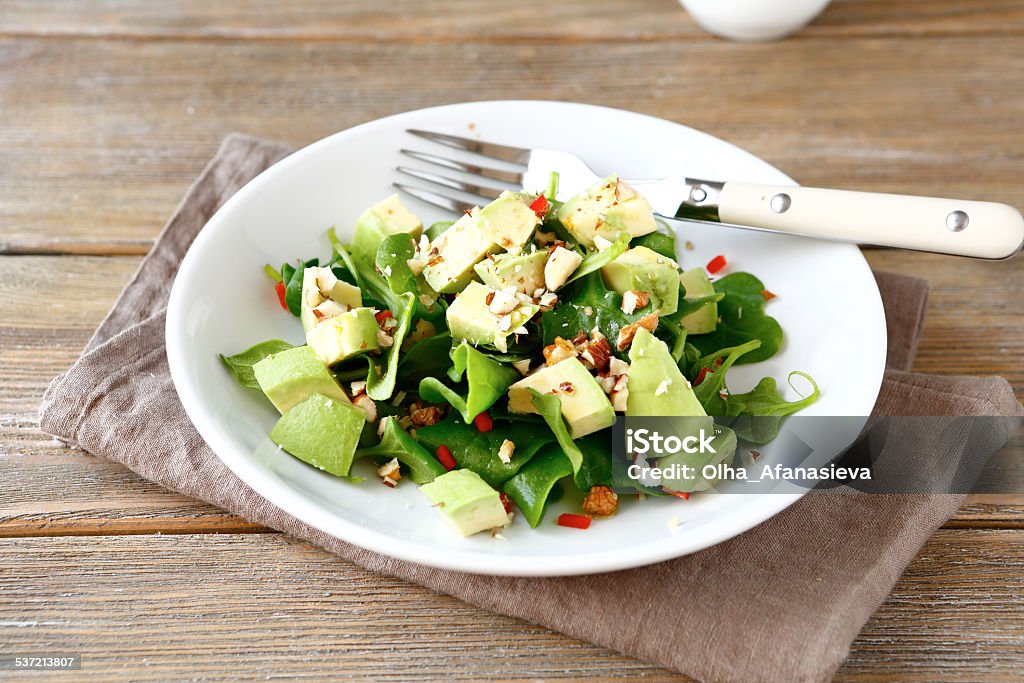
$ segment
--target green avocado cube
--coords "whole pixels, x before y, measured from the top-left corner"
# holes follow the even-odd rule
[[[490,296],[492,303],[497,297],[508,298],[511,294],[494,290],[478,282],[471,282],[456,298],[446,311],[446,319],[452,339],[465,339],[474,345],[483,344],[492,345],[502,351],[507,351],[507,338],[518,330],[540,310],[537,304],[514,301],[516,307],[507,313],[497,314],[491,311],[488,302]]]
[[[379,349],[378,328],[373,309],[361,307],[322,321],[317,324],[306,333],[307,344],[314,350],[322,362],[328,365],[332,365],[359,353]]]
[[[491,253],[499,251],[499,247],[490,233],[480,229],[477,219],[479,209],[474,209],[473,213],[464,215],[431,243],[430,258],[422,273],[428,285],[435,291],[441,293],[453,293],[461,291],[472,280],[474,273],[474,266]]]
[[[713,285],[703,267],[695,267],[680,274],[680,281],[685,290],[684,299],[689,300],[714,295],[715,291]],[[718,303],[711,303],[682,318],[680,322],[689,334],[701,334],[714,332],[717,326],[718,312]]]
[[[524,194],[505,191],[496,199],[480,210],[477,219],[479,229],[491,236],[492,240],[502,248],[512,252],[517,252],[532,238],[535,229],[542,219],[529,206],[533,197]]]
[[[560,399],[562,415],[574,440],[610,426],[615,422],[615,410],[598,382],[577,358],[571,357],[550,366],[543,367],[512,385],[508,393],[508,408],[509,412],[525,414],[538,412],[532,402],[533,395],[528,391],[532,389],[542,394],[554,394]]]
[[[589,247],[594,246],[594,239],[597,235],[614,242],[624,231],[635,238],[655,231],[656,225],[651,204],[618,176],[609,176],[590,188],[571,198],[560,207],[557,215],[559,220],[579,243]]]
[[[456,469],[435,478],[432,482],[422,485],[420,490],[449,523],[463,536],[468,536],[478,532],[505,526],[509,523],[509,518],[502,503],[499,492],[488,485],[477,473],[467,469]]]
[[[630,366],[628,374],[626,416],[631,417],[648,416],[652,417],[667,416],[685,417],[692,416],[705,416],[706,412],[696,396],[691,386],[679,369],[666,344],[644,328],[639,328],[629,349]]]
[[[737,438],[735,432],[727,427],[712,424],[710,428],[703,428],[706,435],[715,433],[711,440],[711,448],[705,452],[687,453],[682,451],[658,458],[658,466],[664,470],[683,472],[683,466],[690,466],[693,476],[662,480],[662,486],[672,491],[687,493],[706,490],[714,484],[717,478],[706,479],[702,474],[703,467],[716,464],[732,459],[737,447]],[[684,431],[688,428],[684,427],[681,431],[673,430],[673,434],[680,437],[691,434],[699,437],[699,431]],[[678,471],[672,466],[679,465]]]
[[[270,433],[271,440],[295,457],[317,468],[337,476],[348,476],[365,420],[365,413],[358,407],[321,394],[312,394],[294,406],[280,418]]]
[[[670,315],[678,311],[679,279],[677,265],[674,261],[646,247],[640,246],[631,248],[601,269],[602,277],[605,283],[609,288],[621,293],[631,290],[649,293],[652,310],[657,310],[664,316]]]
[[[358,218],[352,244],[352,251],[355,257],[365,263],[371,264],[375,262],[378,245],[388,236],[399,233],[407,233],[415,240],[422,232],[422,221],[404,206],[397,194],[395,194],[369,208]]]
[[[547,250],[539,250],[531,253],[509,254],[500,254],[486,258],[474,267],[482,282],[493,289],[498,290],[508,287],[515,287],[517,291],[532,297],[534,292],[545,287],[544,270],[548,255]]]
[[[285,413],[295,405],[312,394],[322,394],[347,403],[348,398],[325,364],[310,346],[300,346],[267,356],[253,366],[253,373],[261,389],[281,413]]]

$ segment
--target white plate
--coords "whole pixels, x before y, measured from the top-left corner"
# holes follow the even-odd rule
[[[396,115],[340,132],[302,149],[261,174],[226,203],[201,232],[182,263],[171,294],[167,320],[167,352],[172,376],[184,407],[199,432],[228,467],[273,504],[322,531],[371,550],[418,563],[467,572],[503,575],[570,575],[631,568],[691,553],[740,534],[792,504],[800,495],[696,495],[688,501],[657,499],[627,502],[615,517],[595,523],[586,531],[558,527],[553,520],[573,503],[567,499],[552,507],[539,529],[531,529],[520,516],[499,540],[484,534],[460,539],[409,482],[389,491],[371,481],[358,486],[318,471],[276,449],[265,439],[278,414],[262,396],[239,385],[218,359],[218,352],[234,353],[272,337],[303,344],[299,322],[281,310],[261,266],[330,253],[324,230],[334,224],[343,240],[364,208],[390,194],[401,147],[430,148],[429,143],[404,133],[407,128],[421,128],[525,146],[560,148],[580,154],[599,174],[617,172],[628,178],[679,175],[773,183],[793,183],[785,175],[757,158],[721,140],[671,122],[624,111],[579,104],[537,101],[501,101],[455,104]],[[695,250],[681,252],[682,266],[702,265],[719,252],[728,256],[731,270],[750,270],[780,296],[769,307],[786,332],[782,352],[768,361],[731,370],[730,387],[745,392],[764,374],[784,379],[794,368],[810,373],[824,390],[821,399],[802,414],[867,416],[880,388],[886,350],[885,322],[877,286],[865,261],[855,246],[714,227],[679,236],[694,243]],[[449,216],[410,200],[426,224]],[[683,523],[670,530],[673,517]]]

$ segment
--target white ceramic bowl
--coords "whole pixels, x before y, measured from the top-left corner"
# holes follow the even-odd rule
[[[831,0],[680,0],[682,5],[705,31],[724,38],[737,41],[769,41],[778,40],[802,29],[825,9]]]
[[[261,174],[228,201],[203,229],[183,261],[171,292],[167,323],[167,352],[174,383],[187,413],[207,443],[236,474],[275,505],[311,525],[344,540],[401,559],[467,572],[509,575],[565,575],[624,569],[691,553],[734,536],[767,519],[796,500],[800,494],[697,495],[689,499],[626,501],[617,515],[582,531],[555,526],[554,518],[574,503],[567,499],[552,507],[539,529],[531,529],[519,517],[499,541],[484,533],[468,539],[457,537],[409,482],[391,490],[369,482],[356,485],[320,472],[278,450],[266,438],[278,414],[259,393],[240,386],[217,358],[219,352],[234,353],[269,337],[304,343],[299,322],[280,309],[262,265],[330,253],[324,231],[333,224],[344,239],[364,207],[390,194],[401,147],[427,148],[428,144],[405,133],[406,128],[428,129],[520,145],[568,149],[582,156],[600,173],[620,172],[624,177],[655,177],[675,174],[774,183],[792,183],[783,173],[730,144],[675,123],[620,110],[562,102],[508,101],[458,104],[399,114],[340,132],[300,150]],[[821,399],[803,414],[867,416],[871,411],[882,379],[886,349],[885,321],[875,280],[856,246],[722,228],[701,228],[679,236],[694,243],[695,250],[681,252],[682,266],[702,265],[717,253],[726,254],[733,270],[750,270],[780,296],[769,307],[787,334],[780,354],[766,362],[734,368],[729,377],[732,389],[745,392],[764,374],[783,379],[794,368],[810,373],[824,390]],[[426,223],[448,217],[426,205],[409,202]],[[683,524],[669,529],[673,517]]]

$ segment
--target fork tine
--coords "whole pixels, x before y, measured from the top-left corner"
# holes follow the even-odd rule
[[[498,198],[503,190],[499,189],[461,181],[441,175],[399,165],[396,170],[401,173],[431,183],[445,187],[480,196],[482,198],[493,200]]]
[[[420,200],[438,207],[460,214],[470,211],[475,205],[427,190],[422,189],[399,183],[393,183],[392,186],[400,191]]]
[[[418,160],[439,166],[512,184],[518,187],[522,185],[523,179],[523,174],[519,172],[503,170],[485,167],[440,156],[407,149],[400,149],[401,153]]]
[[[407,129],[407,132],[446,146],[513,163],[524,165],[529,161],[531,150],[450,135],[416,129]]]

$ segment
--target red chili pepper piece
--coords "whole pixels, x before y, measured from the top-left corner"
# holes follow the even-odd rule
[[[457,465],[457,464],[449,448],[445,445],[441,445],[436,451],[436,455],[441,464],[449,471],[454,469]]]
[[[512,509],[512,503],[508,496],[504,493],[500,493],[500,499],[506,513],[511,513]]]
[[[698,375],[693,384],[695,386],[701,384],[704,380],[707,374],[710,374],[712,371],[705,367],[700,370]]]
[[[549,202],[543,194],[537,197],[529,206],[530,209],[540,216],[543,217],[546,213],[549,207]]]
[[[275,285],[275,290],[277,294],[280,304],[285,310],[288,310],[286,299],[286,288],[284,283],[279,281]]]
[[[384,310],[375,314],[375,318],[379,326],[381,324],[386,320],[393,317],[392,311],[388,310]]]
[[[473,420],[474,424],[478,430],[483,433],[490,432],[493,428],[493,420],[487,412],[480,412]]]
[[[662,487],[662,491],[668,494],[681,499],[688,500],[690,496],[690,493],[673,491],[666,488]]]
[[[722,270],[727,265],[727,261],[724,255],[717,255],[708,262],[706,269],[710,274],[715,274]]]
[[[557,520],[557,524],[561,526],[580,529],[588,529],[592,520],[590,516],[571,513],[562,513]]]

